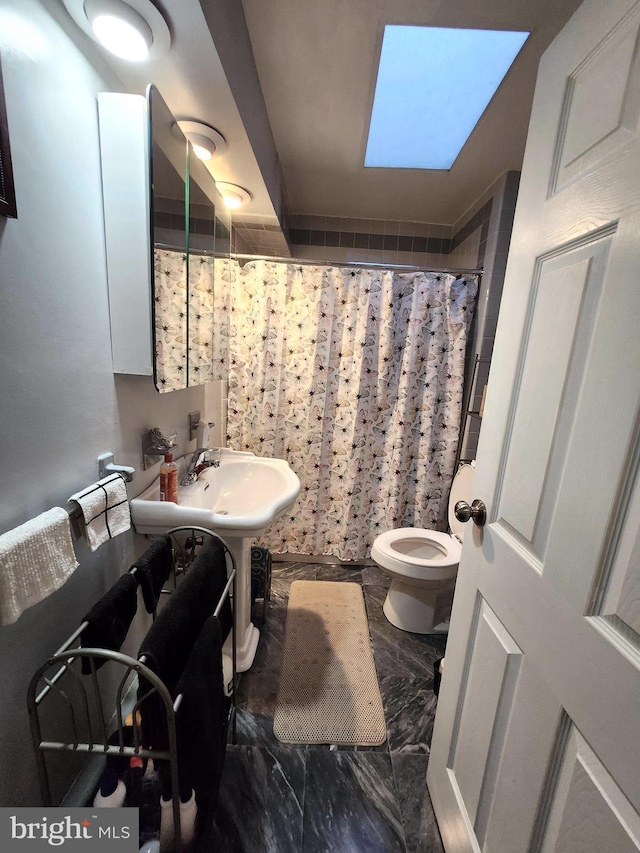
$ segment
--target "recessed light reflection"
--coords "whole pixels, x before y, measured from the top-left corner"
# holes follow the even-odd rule
[[[238,196],[226,194],[228,195],[223,195],[223,200],[226,207],[230,209],[236,209],[240,207],[242,203],[241,199]]]
[[[142,34],[132,25],[120,18],[110,15],[97,15],[92,22],[93,31],[100,43],[109,51],[120,58],[131,61],[142,61],[147,58],[149,51],[149,45]]]
[[[222,197],[226,207],[230,209],[236,209],[251,201],[252,195],[244,188],[232,183],[216,181],[216,186]]]
[[[211,150],[200,145],[192,143],[192,147],[194,152],[199,159],[205,161],[211,159],[213,155]]]

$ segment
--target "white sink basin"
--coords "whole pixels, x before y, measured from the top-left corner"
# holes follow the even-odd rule
[[[285,460],[258,456],[254,454],[230,450],[222,448],[220,467],[205,469],[193,485],[179,487],[178,504],[160,501],[159,478],[145,491],[130,502],[132,520],[137,531],[144,534],[161,534],[174,527],[184,525],[200,526],[228,537],[257,537],[294,502],[300,492],[300,480]]]
[[[191,486],[179,486],[178,503],[160,501],[159,478],[145,491],[130,502],[131,516],[136,530],[143,534],[162,534],[175,527],[186,526],[201,527],[216,533],[224,539],[237,567],[236,594],[234,604],[237,671],[242,672],[250,668],[255,656],[260,633],[251,621],[251,540],[261,535],[274,520],[293,504],[300,491],[300,480],[286,461],[223,448],[220,453],[221,463],[219,467],[205,469]],[[225,644],[225,651],[231,656],[230,637]],[[178,460],[181,474],[188,460]]]

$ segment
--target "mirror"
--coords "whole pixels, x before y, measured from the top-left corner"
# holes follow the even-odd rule
[[[215,257],[216,246],[215,231],[216,207],[215,201],[216,193],[214,180],[202,161],[198,159],[189,144],[189,304],[188,308],[189,376],[190,385],[213,381],[213,369]]]
[[[153,316],[155,340],[154,379],[157,390],[162,393],[227,378],[226,352],[227,318],[224,278],[216,276],[216,261],[222,258],[228,259],[230,250],[230,218],[210,172],[194,153],[157,89],[151,85],[147,93],[150,128],[150,174]]]
[[[152,319],[155,337],[154,362],[154,382],[158,391],[163,392],[185,388],[188,384],[187,337],[188,331],[187,246],[187,231],[186,210],[188,171],[188,142],[171,131],[175,122],[172,114],[156,88],[150,85],[147,95],[150,132],[150,182],[152,269]]]

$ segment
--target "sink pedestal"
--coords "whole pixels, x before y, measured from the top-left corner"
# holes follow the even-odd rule
[[[260,633],[251,620],[251,539],[243,537],[231,537],[221,532],[224,539],[235,559],[237,568],[235,612],[237,637],[237,672],[247,671],[252,665],[256,652]],[[230,635],[223,650],[231,656],[232,652]]]
[[[251,543],[265,532],[272,522],[292,505],[300,493],[300,480],[285,460],[277,458],[257,457],[252,453],[220,448],[220,467],[203,470],[194,482],[180,488],[178,503],[160,500],[159,477],[141,494],[130,501],[131,517],[136,530],[142,534],[161,534],[178,527],[204,528],[222,537],[233,555],[237,569],[235,612],[237,637],[237,672],[243,672],[251,667],[257,650],[259,632],[251,620]],[[231,656],[231,639],[225,645],[225,653]]]

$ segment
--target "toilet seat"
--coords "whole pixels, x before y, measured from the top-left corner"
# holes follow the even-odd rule
[[[374,562],[392,578],[382,611],[390,623],[402,630],[420,634],[446,633],[449,627],[448,616],[450,612],[458,566],[460,560],[465,527],[455,516],[455,505],[458,500],[471,500],[474,470],[474,463],[461,465],[453,481],[449,499],[449,533],[414,527],[393,529],[377,536],[372,545],[371,556]]]
[[[378,564],[404,577],[419,580],[444,580],[455,577],[461,553],[461,544],[454,536],[436,531],[412,527],[391,530],[379,535],[372,546],[371,557]]]

